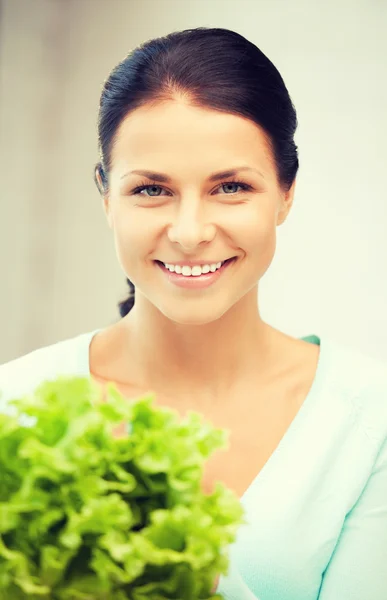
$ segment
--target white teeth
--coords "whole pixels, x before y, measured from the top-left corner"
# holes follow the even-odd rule
[[[188,277],[190,276],[194,276],[196,277],[210,272],[214,272],[220,268],[223,264],[223,262],[217,262],[219,263],[208,264],[200,266],[198,265],[191,267],[187,265],[182,266],[164,263],[165,267],[171,272],[174,272]]]
[[[201,266],[195,266],[191,268],[191,275],[194,276],[200,276],[202,274],[202,270]]]

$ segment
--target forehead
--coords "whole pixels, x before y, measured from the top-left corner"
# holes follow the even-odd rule
[[[248,164],[263,169],[269,175],[273,168],[272,153],[266,136],[262,129],[249,119],[232,114],[193,106],[183,101],[170,100],[156,105],[146,105],[133,111],[123,119],[118,129],[112,151],[111,159],[112,169],[130,167],[163,169],[169,171],[173,168],[180,169],[190,167],[211,171],[238,163]]]

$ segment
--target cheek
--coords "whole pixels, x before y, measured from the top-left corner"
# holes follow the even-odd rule
[[[148,210],[122,209],[115,211],[114,218],[114,239],[117,257],[121,265],[128,277],[132,279],[133,283],[137,281],[139,276],[144,277],[144,262],[158,247],[161,229],[159,220],[153,218]]]
[[[228,231],[233,232],[232,237],[239,247],[249,255],[252,256],[258,255],[264,261],[270,258],[275,250],[276,238],[276,216],[272,202],[262,202],[243,208],[247,209],[234,214],[229,226]]]
[[[141,222],[137,215],[133,215],[133,211],[123,210],[116,210],[113,216],[113,225],[114,239],[117,255],[122,266],[126,269],[130,268],[130,265],[135,262],[135,256],[141,255],[144,245],[145,247],[147,236],[147,229]]]

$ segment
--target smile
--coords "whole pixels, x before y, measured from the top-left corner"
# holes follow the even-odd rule
[[[163,263],[166,268],[171,272],[174,272],[178,274],[182,274],[184,276],[198,276],[212,272],[214,272],[221,268],[221,266],[227,261],[221,261],[221,262],[202,265],[196,265],[192,266],[186,265],[172,265],[174,264]]]
[[[160,261],[154,261],[165,274],[170,282],[178,286],[193,289],[202,289],[210,286],[218,280],[231,264],[235,262],[236,256],[229,259],[215,263],[200,265],[175,265],[168,263],[164,263]]]

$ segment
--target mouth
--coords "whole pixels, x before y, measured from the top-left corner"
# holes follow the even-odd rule
[[[216,263],[210,263],[199,265],[175,265],[157,260],[155,262],[161,270],[167,277],[170,282],[178,286],[193,289],[201,289],[209,286],[216,282],[230,267],[237,259],[237,257],[233,257]]]

